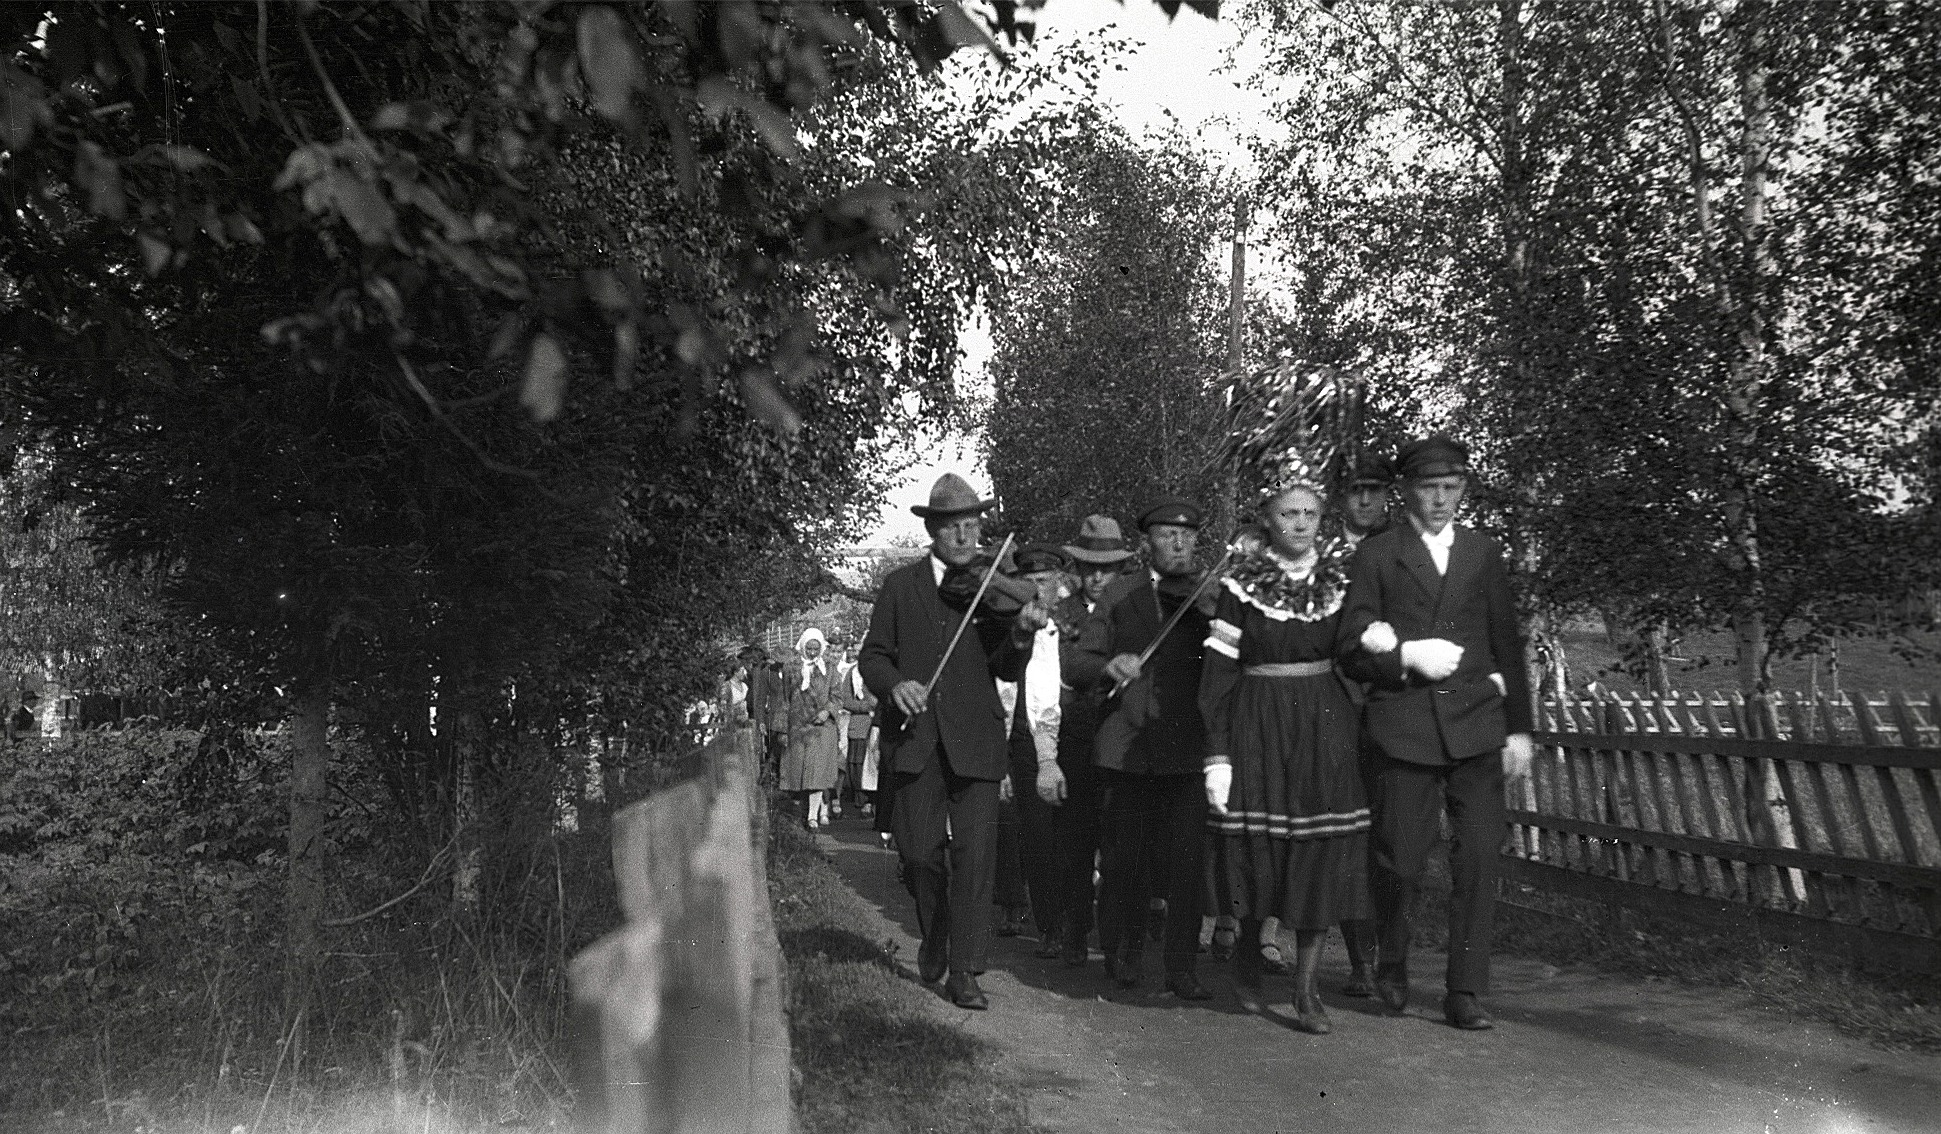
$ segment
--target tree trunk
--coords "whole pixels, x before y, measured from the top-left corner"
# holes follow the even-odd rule
[[[1653,624],[1645,636],[1645,644],[1648,682],[1652,693],[1659,697],[1668,697],[1671,691],[1666,654],[1667,631],[1662,624]]]
[[[288,840],[289,868],[285,907],[286,952],[284,982],[285,1020],[294,1025],[298,1013],[312,1003],[323,950],[321,924],[326,900],[328,869],[323,838],[327,799],[328,740],[327,731],[331,683],[326,673],[306,682],[298,689],[290,718],[291,756]]]
[[[451,893],[451,908],[454,918],[463,923],[476,917],[480,902],[483,850],[481,822],[482,814],[478,784],[481,758],[481,716],[469,702],[454,696],[450,721],[453,743],[453,817],[456,854]]]
[[[1727,396],[1729,454],[1726,510],[1727,534],[1734,549],[1741,580],[1733,621],[1740,683],[1744,690],[1764,692],[1768,685],[1767,628],[1765,622],[1765,583],[1760,552],[1757,490],[1762,469],[1761,404],[1770,366],[1767,344],[1771,326],[1768,291],[1775,268],[1769,212],[1772,113],[1766,86],[1768,74],[1766,24],[1770,6],[1762,0],[1748,0],[1739,10],[1738,79],[1741,119],[1741,273],[1737,290],[1736,351],[1730,366]]]

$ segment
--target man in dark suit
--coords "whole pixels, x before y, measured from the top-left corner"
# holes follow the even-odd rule
[[[1095,696],[1073,676],[1087,664],[1080,655],[1084,627],[1103,608],[1108,590],[1120,579],[1126,563],[1133,555],[1116,520],[1096,513],[1085,518],[1075,539],[1063,548],[1076,566],[1080,586],[1053,609],[1052,616],[1058,626],[1061,658],[1061,713],[1057,744],[1057,764],[1062,774],[1065,798],[1054,814],[1057,884],[1061,912],[1061,957],[1067,966],[1082,967],[1088,959],[1087,940],[1095,925],[1095,860],[1101,848],[1103,774],[1095,762],[1095,740],[1105,712]]]
[[[1148,507],[1138,520],[1150,558],[1150,569],[1109,590],[1102,610],[1086,624],[1074,685],[1127,683],[1099,729],[1095,752],[1104,783],[1105,854],[1098,927],[1108,975],[1125,988],[1138,984],[1151,897],[1164,897],[1167,909],[1163,942],[1165,987],[1183,999],[1210,999],[1194,972],[1203,902],[1203,850],[1206,807],[1203,785],[1205,727],[1197,703],[1210,612],[1197,605],[1186,613],[1142,667],[1139,656],[1196,589],[1195,555],[1202,514],[1196,504],[1169,496]],[[1153,879],[1161,880],[1165,893],[1153,895]]]
[[[916,505],[932,541],[929,555],[888,575],[876,601],[858,663],[866,685],[882,704],[882,774],[888,777],[892,825],[907,887],[915,899],[922,936],[918,970],[926,982],[946,978],[945,993],[961,1008],[984,1009],[989,1003],[976,978],[984,970],[989,949],[1000,784],[1008,769],[1008,728],[994,679],[1020,681],[1045,613],[1029,604],[1013,617],[997,617],[969,608],[980,574],[969,566],[977,554],[981,513],[991,507],[959,476],[945,473],[932,489],[929,505]],[[932,688],[925,690],[962,620],[970,621]]]
[[[1504,778],[1527,776],[1532,753],[1532,715],[1524,652],[1502,551],[1494,541],[1452,521],[1468,484],[1468,450],[1460,443],[1439,435],[1407,444],[1395,457],[1407,519],[1361,543],[1353,564],[1337,653],[1350,675],[1369,684],[1363,734],[1380,755],[1374,800],[1375,903],[1380,941],[1374,991],[1389,1008],[1400,1012],[1408,1002],[1409,915],[1427,859],[1438,836],[1438,809],[1446,806],[1452,830],[1446,1017],[1455,1027],[1472,1030],[1494,1026],[1477,998],[1487,990],[1498,856],[1504,833]]]

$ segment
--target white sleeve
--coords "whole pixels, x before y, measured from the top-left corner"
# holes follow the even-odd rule
[[[1060,704],[1061,674],[1056,625],[1052,624],[1040,630],[1024,676],[1027,719],[1031,732],[1037,759],[1040,764],[1056,759],[1058,734],[1062,716]]]

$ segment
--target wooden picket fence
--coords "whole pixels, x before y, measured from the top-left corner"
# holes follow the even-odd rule
[[[785,1134],[793,1129],[790,1052],[780,951],[770,909],[765,865],[766,811],[755,777],[759,762],[751,728],[724,728],[691,757],[682,777],[614,816],[613,863],[626,923],[573,959],[573,1076],[577,1097],[577,1126],[587,1134]]]
[[[1877,697],[1674,695],[1660,698],[1611,696],[1544,703],[1533,777],[1511,804],[1505,874],[1512,882],[1684,918],[1754,925],[1769,938],[1845,952],[1875,966],[1941,973],[1941,696],[1892,693]]]

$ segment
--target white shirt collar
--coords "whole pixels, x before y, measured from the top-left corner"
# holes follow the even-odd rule
[[[945,576],[947,565],[937,556],[933,550],[929,555],[934,584],[940,586]]]
[[[1439,575],[1446,575],[1455,535],[1456,526],[1453,521],[1446,525],[1441,532],[1430,534],[1424,526],[1411,512],[1409,518],[1411,525],[1426,545],[1434,565]]]

